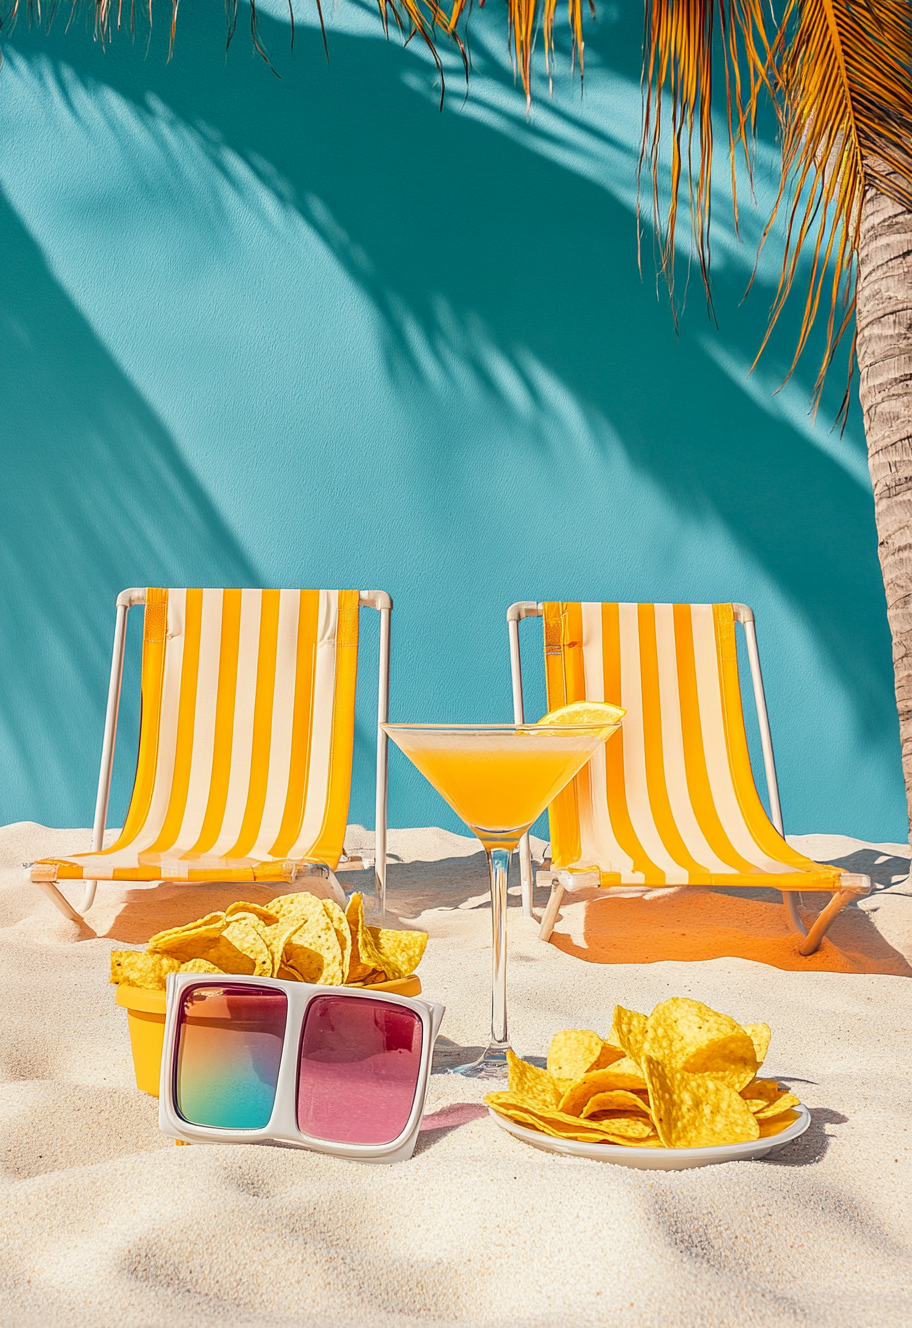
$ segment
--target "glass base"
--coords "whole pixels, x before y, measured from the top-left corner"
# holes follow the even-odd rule
[[[528,830],[532,823],[527,826],[505,830],[490,830],[480,826],[473,825],[469,826],[474,835],[479,839],[487,852],[500,848],[505,849],[511,852],[516,849],[521,838]]]
[[[461,1066],[450,1067],[446,1073],[459,1074],[465,1077],[472,1078],[506,1080],[508,1073],[506,1054],[511,1048],[509,1043],[491,1043],[479,1059]]]

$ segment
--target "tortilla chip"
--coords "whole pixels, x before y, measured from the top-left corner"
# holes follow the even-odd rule
[[[771,1037],[771,1028],[763,1022],[743,1025],[744,1032],[750,1037],[754,1045],[758,1066],[762,1065],[766,1057]]]
[[[800,1118],[800,1112],[790,1109],[775,1117],[759,1121],[759,1138],[766,1138],[774,1136],[787,1128]]]
[[[755,1078],[741,1090],[741,1095],[755,1114],[762,1110],[775,1100],[783,1090],[776,1080]]]
[[[427,944],[428,938],[427,933],[411,930],[382,929],[369,927],[367,929],[374,943],[375,950],[380,957],[382,969],[390,980],[411,976],[420,962]]]
[[[352,940],[351,930],[343,910],[334,900],[320,899],[321,905],[334,930],[340,951],[340,960],[344,983],[350,967]]]
[[[260,934],[270,954],[272,961],[272,971],[271,976],[277,976],[284,962],[284,953],[286,944],[296,930],[296,924],[292,921],[281,920],[273,924],[261,924]]]
[[[629,1057],[625,1056],[620,1060],[611,1063],[609,1067],[613,1080],[611,1086],[617,1088],[623,1088],[634,1090],[646,1090],[646,1080],[638,1064]]]
[[[351,936],[344,914],[335,901],[322,899],[305,891],[277,897],[269,902],[268,909],[277,914],[282,923],[294,923],[296,934],[302,927],[306,930],[295,938],[296,943],[306,945],[324,956],[324,967],[328,973],[334,974],[341,968],[343,982],[348,972]],[[324,918],[335,935],[336,945],[331,944]],[[333,980],[326,985],[339,985]]]
[[[342,951],[331,916],[323,907],[323,901],[310,894],[303,893],[289,898],[295,902],[281,913],[283,924],[296,924],[291,934],[286,937],[282,953],[282,961],[299,974],[300,980],[327,985],[340,985],[344,980]]]
[[[669,1069],[689,1071],[694,1074],[714,1078],[736,1092],[746,1086],[755,1076],[758,1064],[753,1041],[740,1025],[733,1019],[689,998],[675,997],[658,1004],[648,1018],[646,1035],[643,1045],[643,1057],[662,1062]]]
[[[607,1043],[594,1031],[569,1029],[558,1033],[552,1039],[548,1052],[547,1065],[549,1073],[557,1080],[573,1082],[588,1072],[608,1065],[623,1058],[624,1053],[620,1048]]]
[[[775,1117],[786,1110],[800,1105],[800,1100],[795,1094],[788,1090],[780,1090],[779,1094],[770,1102],[754,1112],[756,1119],[760,1121]]]
[[[640,1066],[647,1029],[647,1016],[620,1006],[615,1007],[611,1036],[611,1040],[621,1046],[628,1058]]]
[[[638,1065],[628,1057],[623,1056],[620,1060],[611,1063],[603,1073],[610,1071],[610,1078],[606,1078],[604,1085],[605,1091],[612,1089],[627,1089],[633,1091],[646,1090],[646,1081]],[[554,1078],[562,1097],[578,1081],[576,1080]]]
[[[222,970],[215,965],[206,960],[200,959],[193,959],[181,965],[179,971],[183,973],[189,972],[203,974],[222,974]]]
[[[798,1119],[799,1099],[775,1080],[758,1078],[756,1072],[768,1048],[771,1032],[766,1024],[739,1025],[735,1020],[689,998],[673,998],[657,1005],[649,1017],[618,1005],[610,1033],[605,1040],[589,1029],[569,1029],[555,1035],[549,1050],[547,1072],[508,1053],[510,1092],[490,1094],[485,1100],[492,1109],[540,1133],[562,1138],[591,1141],[598,1130],[598,1141],[622,1146],[684,1148],[719,1146],[773,1136]]]
[[[165,955],[144,953],[139,951],[125,950],[127,951],[112,951],[110,957],[110,982],[116,984],[124,983],[136,987],[149,990],[165,990],[167,973],[178,971],[181,966],[179,960]]]
[[[580,1120],[555,1110],[535,1109],[511,1092],[495,1092],[485,1096],[485,1102],[499,1114],[539,1132],[550,1136],[587,1142],[626,1143],[627,1139],[622,1136],[612,1136],[610,1127]]]
[[[614,1065],[604,1069],[595,1071],[583,1076],[564,1092],[559,1102],[559,1110],[574,1116],[579,1116],[590,1099],[597,1094],[611,1092],[625,1092],[630,1099],[635,1095],[623,1085],[618,1083]],[[647,1103],[637,1098],[636,1100],[643,1111],[647,1109]]]
[[[705,1074],[697,1074],[674,1068],[650,1055],[644,1054],[644,1070],[648,1084],[651,1114],[663,1145],[670,1148],[686,1148],[703,1147],[753,1140],[759,1137],[760,1127],[746,1102],[724,1082]]]
[[[217,940],[221,935],[228,923],[224,913],[218,912],[209,914],[190,924],[158,933],[151,938],[147,945],[147,953],[156,953],[167,954],[184,962],[197,957],[203,957],[207,945]]]
[[[241,900],[231,904],[224,913],[214,912],[194,922],[156,934],[149,943],[147,952],[174,960],[167,972],[198,961],[201,966],[187,971],[233,973],[256,976],[272,976],[327,985],[342,985],[355,969],[359,986],[411,975],[419,962],[428,940],[422,932],[369,928],[364,923],[361,896],[355,896],[348,917],[334,901],[320,899],[306,891],[277,897],[264,906]],[[164,987],[164,973],[154,965],[134,965],[134,970],[146,984],[151,982],[156,989]]]
[[[273,956],[266,940],[267,927],[257,919],[251,920],[252,916],[242,914],[229,918],[223,932],[214,939],[199,939],[192,947],[188,944],[183,947],[184,963],[193,958],[207,961],[223,973],[253,976],[272,976],[274,972]],[[193,947],[198,952],[192,955],[185,952]]]
[[[684,1062],[681,1068],[696,1074],[706,1074],[724,1083],[738,1093],[754,1075],[757,1065],[753,1042],[740,1030],[728,1038],[719,1039],[694,1051]]]
[[[622,1048],[616,1032],[612,1024],[605,1036],[604,1041],[609,1045],[615,1046],[622,1050]]]
[[[254,961],[254,972],[259,976],[275,976],[281,964],[285,942],[296,928],[296,923],[277,919],[276,915],[265,909],[243,904],[230,906],[226,913],[228,924],[225,935],[232,924],[240,922],[247,923],[260,939],[270,955],[270,970],[260,972],[265,963],[261,950],[254,942],[238,944],[235,936],[243,933],[231,933],[228,939],[241,950],[245,950]],[[255,907],[257,912],[249,911]]]
[[[367,926],[364,918],[363,901],[361,894],[356,891],[351,897],[345,911],[351,934],[352,945],[348,979],[354,981],[364,981],[373,970],[386,971],[382,959],[370,930]]]
[[[611,1089],[593,1094],[578,1113],[581,1118],[585,1119],[597,1112],[602,1112],[611,1110],[622,1111],[626,1115],[631,1115],[631,1108],[634,1113],[642,1113],[645,1118],[651,1122],[648,1106],[640,1097],[626,1090]]]
[[[508,1048],[506,1055],[508,1067],[508,1076],[509,1092],[518,1100],[529,1106],[550,1110],[555,1109],[558,1104],[558,1091],[551,1076],[546,1069],[542,1069],[522,1060]]]
[[[268,938],[267,924],[259,917],[259,906],[240,903],[232,906],[234,913],[214,913],[183,927],[160,933],[149,942],[148,952],[167,954],[182,963],[197,959],[207,962],[223,973],[263,976],[272,976],[276,970]]]
[[[650,1117],[638,1115],[625,1115],[621,1112],[605,1111],[586,1118],[589,1122],[600,1125],[615,1137],[625,1139],[626,1141],[652,1139],[658,1144],[659,1140]]]
[[[238,901],[228,906],[225,911],[225,916],[229,918],[238,914],[245,913],[249,914],[268,925],[273,925],[279,921],[279,915],[267,907],[242,901]]]
[[[312,908],[312,901],[317,897],[309,892],[304,891],[295,893],[278,896],[268,902],[265,908],[279,919],[295,920],[302,921],[309,916]]]
[[[308,983],[319,983],[325,965],[324,956],[319,952],[309,947],[296,944],[293,938],[284,946],[283,957],[277,976],[287,976],[286,980],[302,981]]]
[[[257,919],[247,920],[251,915],[231,917],[220,939],[222,945],[229,944],[249,959],[253,965],[252,973],[256,976],[272,976],[274,969],[272,953],[265,937],[266,925]],[[211,963],[219,962],[207,955]]]

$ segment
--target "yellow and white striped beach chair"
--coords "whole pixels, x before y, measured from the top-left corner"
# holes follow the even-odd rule
[[[680,886],[773,887],[782,891],[790,927],[799,935],[799,952],[807,956],[817,948],[833,918],[849,901],[870,891],[870,878],[812,862],[785,841],[753,613],[740,604],[521,603],[508,610],[515,720],[524,722],[518,624],[524,617],[543,616],[548,711],[579,700],[610,701],[627,709],[621,728],[549,807],[552,893],[542,921],[541,938],[550,938],[565,889],[584,886]],[[738,672],[735,622],[743,624],[762,743],[772,822],[757,793],[749,757]],[[833,891],[833,898],[808,929],[798,913],[799,891]],[[521,851],[524,907],[531,915],[531,861],[526,844]]]
[[[291,882],[316,869],[340,895],[333,871],[341,865],[368,866],[368,861],[343,859],[351,782],[360,606],[372,607],[381,613],[378,725],[387,719],[391,598],[380,590],[148,589],[125,590],[118,598],[113,657],[91,852],[35,862],[30,875],[65,915],[76,921],[92,905],[98,880],[136,881]],[[122,681],[127,613],[144,604],[140,731],[135,784],[122,832],[110,847],[103,848]],[[387,737],[377,727],[376,858],[378,903],[385,906]],[[63,894],[58,882],[87,881],[80,913]]]

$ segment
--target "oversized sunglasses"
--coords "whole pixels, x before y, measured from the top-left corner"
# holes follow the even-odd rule
[[[338,1156],[383,1163],[401,1162],[412,1155],[422,1116],[433,1048],[445,1007],[400,995],[252,977],[180,973],[169,975],[160,1090],[160,1125],[164,1135],[188,1142],[242,1143],[275,1140]]]

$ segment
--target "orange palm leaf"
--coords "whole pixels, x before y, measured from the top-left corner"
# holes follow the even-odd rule
[[[519,72],[526,96],[527,106],[531,104],[531,80],[532,60],[537,30],[541,28],[545,63],[550,81],[554,47],[553,37],[557,0],[507,0],[507,15],[510,46],[515,69]],[[571,30],[574,62],[578,62],[579,72],[582,78],[584,67],[583,0],[567,0],[568,19]],[[446,28],[449,33],[456,34],[458,26],[471,7],[471,0],[454,0]],[[595,13],[593,0],[589,0],[590,10]]]
[[[686,177],[694,248],[708,298],[711,251],[711,187],[714,145],[712,118],[715,70],[720,63],[724,74],[732,196],[736,230],[738,221],[735,146],[740,143],[750,170],[752,129],[758,91],[768,80],[769,49],[766,41],[761,0],[647,0],[643,64],[645,96],[640,171],[646,166],[652,178],[652,207],[661,268],[673,297],[676,234],[682,177]],[[660,193],[664,151],[670,151],[670,191],[664,217]],[[665,107],[670,105],[670,133],[665,121]]]
[[[449,32],[449,21],[437,0],[377,0],[384,29],[388,35],[390,18],[407,41],[417,34],[427,46],[435,62],[441,81],[441,97],[443,93],[443,69],[435,38],[435,29],[440,28],[455,40],[468,75],[468,58],[459,34]],[[108,43],[112,31],[127,25],[133,32],[138,2],[151,29],[153,22],[153,0],[70,0],[68,26],[80,11],[91,14],[97,39],[103,44]],[[52,21],[58,0],[25,0],[0,0],[0,31],[13,29],[22,8],[32,23],[44,22],[43,7],[47,12],[47,22]],[[250,35],[255,49],[267,64],[272,64],[259,36],[257,0],[250,0]],[[227,44],[230,45],[237,25],[238,0],[224,0],[227,25]],[[173,50],[178,16],[179,0],[170,0],[170,49]],[[329,55],[321,0],[315,0],[325,49]],[[287,0],[293,48],[295,32],[294,0]]]
[[[782,211],[787,215],[784,259],[762,351],[790,293],[804,252],[810,251],[809,287],[791,371],[804,350],[823,303],[828,309],[825,353],[814,393],[817,401],[837,344],[852,324],[856,256],[865,190],[881,190],[912,210],[912,0],[785,0],[785,15],[771,42],[767,38],[764,0],[647,0],[643,71],[645,107],[639,172],[649,167],[660,264],[674,299],[675,242],[679,198],[685,178],[694,248],[708,297],[710,293],[713,126],[714,70],[721,69],[724,79],[734,222],[738,221],[735,150],[739,142],[750,169],[754,117],[760,91],[771,93],[782,125],[782,171],[779,193],[762,244]],[[472,0],[454,0],[447,16],[437,0],[377,0],[385,28],[391,19],[409,40],[418,33],[431,52],[444,83],[436,32],[455,38],[468,74],[468,57],[457,30]],[[512,56],[530,102],[533,48],[540,27],[546,67],[550,76],[557,0],[506,0]],[[93,12],[97,36],[104,42],[125,19],[126,0],[71,0],[70,19],[84,7]],[[0,0],[0,27],[11,27],[21,6],[38,22],[43,18],[41,0]],[[583,0],[567,0],[574,55],[583,73]],[[670,149],[670,194],[663,210],[660,186],[666,144]],[[255,48],[268,60],[258,36],[256,0],[251,0],[251,30]],[[131,29],[137,2],[152,21],[153,0],[128,0]],[[229,43],[237,20],[237,0],[226,0]],[[171,0],[171,42],[175,31],[179,0]],[[294,38],[293,0],[288,0]]]
[[[791,372],[801,355],[822,303],[828,304],[825,353],[815,388],[816,403],[836,347],[849,327],[853,327],[855,264],[865,189],[883,191],[912,211],[912,9],[907,0],[791,0],[773,45],[782,132],[782,172],[779,194],[764,240],[783,206],[787,214],[785,255],[770,320],[771,331],[792,288],[803,250],[811,253],[809,288]],[[848,387],[842,410],[848,408]]]
[[[810,253],[809,287],[790,375],[803,351],[822,306],[828,306],[825,353],[815,387],[816,404],[837,345],[852,325],[856,256],[863,199],[866,188],[881,189],[912,210],[912,6],[908,0],[787,0],[784,16],[771,42],[767,39],[761,0],[646,0],[646,38],[644,52],[645,114],[641,161],[652,174],[652,199],[661,267],[673,295],[676,224],[682,177],[686,175],[695,254],[709,296],[713,73],[721,62],[725,75],[733,205],[738,226],[733,147],[740,140],[750,165],[752,124],[760,90],[771,93],[782,125],[782,166],[779,192],[763,243],[780,213],[786,213],[785,255],[762,352],[789,296],[804,252]],[[667,140],[662,108],[670,101],[671,172],[670,195],[664,215],[660,202],[661,154]],[[848,408],[848,389],[841,414]]]

